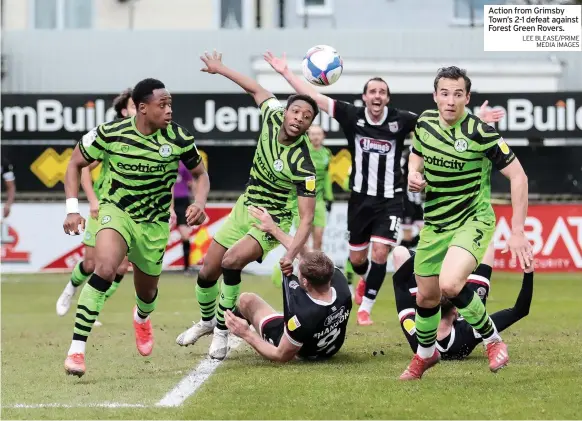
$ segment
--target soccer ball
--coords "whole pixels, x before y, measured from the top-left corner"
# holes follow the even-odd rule
[[[326,86],[334,84],[341,76],[343,69],[343,61],[337,51],[332,47],[325,45],[317,45],[308,50],[302,62],[302,71],[304,76],[311,84],[319,86]]]

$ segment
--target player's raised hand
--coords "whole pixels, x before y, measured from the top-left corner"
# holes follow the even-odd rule
[[[288,66],[286,58],[286,54],[284,52],[281,58],[274,56],[272,52],[266,51],[264,54],[264,58],[266,62],[270,64],[273,69],[277,72],[281,74],[285,72],[288,68]]]
[[[211,55],[207,51],[200,57],[206,66],[201,69],[202,72],[206,72],[211,74],[215,74],[219,72],[223,65],[222,60],[222,53],[218,53],[215,49]]]
[[[225,323],[230,332],[231,333],[239,337],[243,338],[250,330],[249,326],[247,322],[241,318],[238,317],[231,312],[233,311],[227,310],[224,315],[225,319]]]
[[[520,267],[524,270],[528,269],[533,263],[533,250],[532,246],[528,240],[523,232],[512,232],[510,237],[505,248],[501,253],[507,253],[507,251],[511,251],[511,258],[514,263],[517,255],[520,264]]]
[[[424,179],[421,173],[419,172],[413,171],[415,172],[409,172],[408,177],[408,183],[409,191],[417,193],[418,192],[420,192],[426,187],[427,183]]]
[[[284,257],[280,259],[280,268],[282,272],[285,276],[289,276],[292,275],[293,271],[293,264],[290,258],[284,256]]]
[[[64,232],[69,235],[80,235],[84,231],[85,227],[85,219],[78,213],[68,213],[63,225]]]
[[[194,203],[187,208],[186,213],[186,218],[188,226],[194,226],[201,225],[206,220],[207,216],[203,209],[201,205]]]
[[[479,114],[479,118],[486,123],[492,123],[500,121],[505,115],[505,111],[501,109],[488,109],[488,101],[486,100],[480,108]]]
[[[252,205],[248,207],[248,211],[251,216],[259,221],[258,223],[253,223],[253,226],[262,231],[269,233],[273,233],[276,227],[276,225],[270,214],[268,212],[264,207],[256,207]]]

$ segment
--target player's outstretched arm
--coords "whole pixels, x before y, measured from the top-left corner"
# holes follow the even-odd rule
[[[274,96],[272,93],[265,89],[257,82],[253,79],[234,70],[226,66],[222,61],[222,54],[215,51],[211,54],[206,52],[200,57],[206,66],[201,69],[201,71],[213,74],[219,74],[231,80],[242,88],[254,98],[256,104],[260,105],[266,100]]]
[[[524,227],[528,206],[528,179],[522,166],[518,159],[514,159],[511,163],[504,168],[500,170],[503,175],[510,180],[511,190],[511,198],[513,214],[511,223],[512,225],[512,230],[508,245],[504,252],[511,251],[513,260],[517,254],[522,270],[528,268],[533,262],[532,246],[527,239],[524,232]]]
[[[253,206],[249,206],[248,209],[249,214],[254,218],[258,220],[258,222],[252,225],[262,231],[271,234],[275,239],[281,243],[285,249],[289,249],[291,246],[293,241],[293,237],[282,230],[277,226],[268,212],[265,208],[261,207],[258,208]],[[305,245],[300,254],[302,254],[311,251],[307,245]]]
[[[262,356],[272,361],[281,362],[288,362],[294,358],[301,348],[291,343],[285,335],[282,336],[279,344],[277,347],[261,338],[255,331],[252,331],[246,321],[236,316],[229,310],[225,314],[225,319],[226,325],[230,332],[244,340],[256,350]]]
[[[491,317],[498,331],[501,332],[521,319],[529,314],[529,312],[533,296],[534,261],[529,268],[525,269],[521,288],[514,307],[502,310],[491,314]]]
[[[332,116],[333,110],[330,111],[330,107],[333,107],[333,101],[331,98],[320,93],[308,83],[302,80],[292,72],[288,67],[285,52],[281,58],[276,57],[268,50],[264,55],[264,59],[268,62],[275,71],[282,75],[298,94],[307,95],[315,99],[319,108]]]

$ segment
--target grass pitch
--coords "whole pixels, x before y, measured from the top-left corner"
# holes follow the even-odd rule
[[[6,275],[2,277],[2,380],[2,419],[578,419],[582,413],[582,317],[582,275],[535,274],[534,297],[530,315],[503,334],[509,348],[511,363],[496,375],[489,372],[486,358],[479,346],[468,360],[461,362],[443,362],[430,370],[420,382],[403,383],[396,380],[411,359],[411,352],[400,330],[394,305],[392,283],[389,274],[373,311],[374,326],[358,327],[352,314],[347,340],[339,354],[329,362],[276,364],[263,360],[246,344],[235,350],[194,395],[177,408],[161,408],[154,405],[205,357],[210,339],[205,337],[193,347],[183,348],[175,345],[175,337],[199,317],[194,292],[194,278],[164,273],[160,283],[160,300],[153,319],[156,342],[153,354],[146,358],[140,356],[135,347],[132,325],[133,290],[131,277],[126,277],[117,292],[107,303],[99,319],[104,325],[94,329],[87,348],[87,372],[81,380],[64,375],[63,364],[72,334],[74,308],[62,319],[55,314],[55,302],[67,279],[67,275]],[[521,284],[521,276],[494,273],[488,307],[491,312],[514,305]],[[243,290],[257,292],[280,311],[282,301],[281,292],[265,278],[243,275]],[[142,407],[91,407],[108,402]],[[44,409],[30,406],[53,405]]]

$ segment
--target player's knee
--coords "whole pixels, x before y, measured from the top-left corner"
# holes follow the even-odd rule
[[[389,252],[391,248],[390,246],[380,243],[373,243],[372,248],[372,261],[379,264],[383,264],[386,263]]]
[[[402,246],[397,246],[393,251],[393,255],[394,265],[395,269],[399,268],[404,262],[410,258],[410,254],[409,250]]]
[[[257,296],[253,293],[244,292],[240,294],[237,306],[239,310],[246,318],[250,317],[251,310],[255,301],[256,301]]]
[[[416,299],[416,303],[418,307],[425,308],[433,308],[440,304],[440,295],[430,296],[423,295],[417,293]]]
[[[86,257],[83,261],[82,265],[85,273],[93,273],[95,270],[95,262],[93,258],[88,258]]]
[[[446,281],[445,282],[441,282],[440,287],[442,295],[443,295],[448,298],[453,298],[457,296],[461,290],[463,286],[463,282]]]
[[[95,265],[94,272],[99,276],[104,279],[112,282],[117,274],[117,267],[110,262],[100,262]]]
[[[353,267],[355,272],[359,274],[360,273],[356,271],[356,268],[359,268],[365,265],[367,261],[367,253],[351,253],[349,257],[349,260]],[[367,264],[363,272],[365,273],[367,269]]]
[[[215,283],[221,275],[221,271],[220,262],[211,262],[205,259],[202,267],[199,273],[198,282],[199,285],[203,286],[205,285],[201,285],[201,279],[209,281],[207,282]]]
[[[235,252],[232,252],[232,249],[229,249],[225,254],[222,260],[221,266],[226,269],[241,270],[249,263],[245,257]]]
[[[124,260],[121,264],[117,270],[117,274],[120,275],[125,275],[127,272],[129,268],[129,263],[128,261],[124,259]]]

